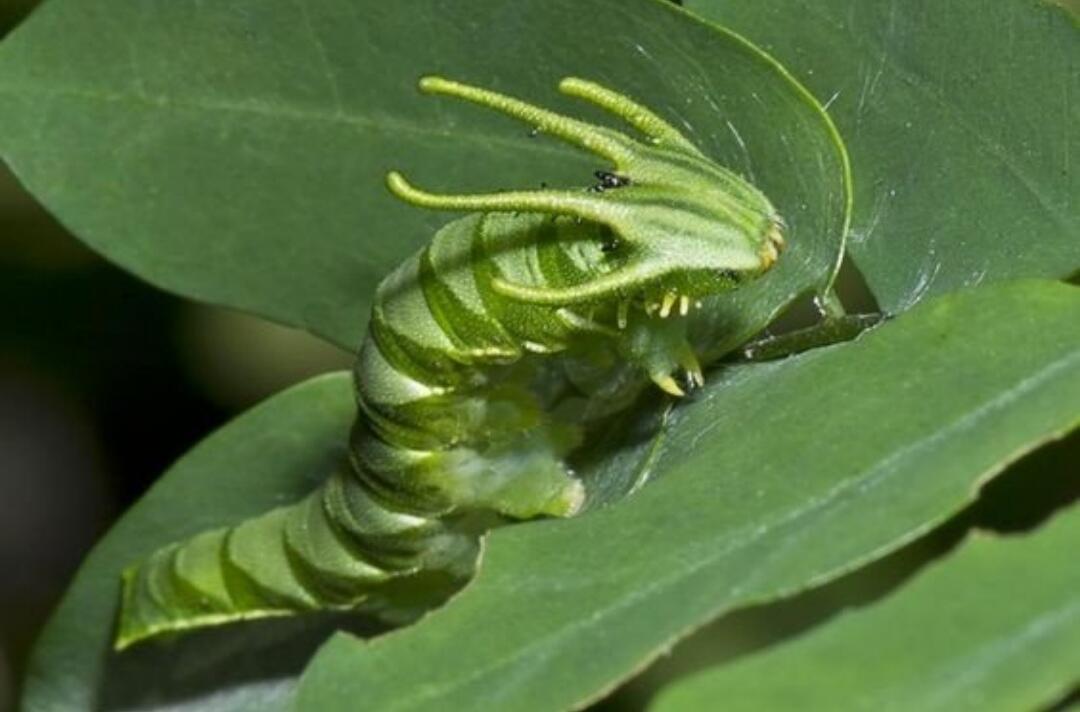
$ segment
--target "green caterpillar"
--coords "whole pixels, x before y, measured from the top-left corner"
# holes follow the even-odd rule
[[[559,90],[591,102],[625,120],[645,137],[641,140],[545,110],[510,97],[433,76],[420,81],[422,91],[458,97],[502,112],[606,159],[612,168],[595,173],[599,182],[588,189],[520,191],[464,196],[433,195],[413,187],[396,171],[387,175],[389,190],[412,205],[472,213],[439,229],[430,244],[398,266],[377,288],[367,334],[356,361],[355,378],[360,414],[350,441],[351,462],[306,499],[226,529],[210,531],[158,551],[125,572],[117,648],[165,632],[267,616],[375,605],[469,576],[479,532],[501,517],[572,516],[583,504],[584,488],[564,464],[590,423],[628,406],[650,381],[674,396],[703,383],[702,370],[686,336],[687,313],[706,298],[768,271],[783,247],[783,222],[766,196],[739,176],[710,160],[673,126],[625,96],[588,81],[566,77]]]

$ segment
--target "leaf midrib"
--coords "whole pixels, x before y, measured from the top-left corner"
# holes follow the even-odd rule
[[[539,141],[521,141],[497,134],[483,133],[458,126],[451,129],[413,123],[387,115],[378,119],[337,110],[331,111],[307,109],[255,100],[248,102],[200,99],[179,99],[173,96],[98,90],[67,86],[0,85],[0,94],[27,95],[39,95],[68,98],[89,102],[131,104],[159,110],[178,109],[196,112],[245,114],[287,121],[344,125],[361,133],[373,130],[384,133],[402,133],[427,139],[436,138],[445,140],[449,143],[464,141],[484,146],[496,145],[513,148],[518,151],[549,155],[564,158],[569,155],[581,156],[579,152],[555,143],[546,143]]]

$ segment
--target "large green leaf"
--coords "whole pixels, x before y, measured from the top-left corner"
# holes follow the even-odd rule
[[[304,710],[351,709],[359,699],[371,710],[555,710],[583,704],[639,669],[689,630],[732,608],[789,594],[850,570],[918,536],[971,501],[979,484],[1026,450],[1075,426],[1080,418],[1080,289],[1055,283],[1029,282],[963,292],[927,303],[848,344],[811,352],[779,362],[728,368],[693,402],[674,410],[661,437],[653,442],[646,465],[660,480],[620,504],[567,521],[526,524],[494,532],[477,578],[455,599],[415,625],[368,643],[347,635],[334,636],[307,668],[297,696]]]
[[[1075,164],[1080,148],[1080,28],[1065,10],[1076,12],[1075,2],[1049,3],[1020,0],[905,0],[753,0],[685,0],[686,8],[750,36],[781,60],[825,102],[851,152],[855,185],[855,205],[850,250],[884,310],[901,311],[922,298],[970,285],[1022,276],[1064,277],[1080,269],[1080,176]]]
[[[669,688],[651,708],[657,712],[695,711],[722,708],[726,710],[867,710],[974,711],[1042,709],[1062,698],[1080,678],[1080,568],[1077,564],[1077,546],[1080,541],[1080,507],[1074,507],[1041,530],[1025,536],[999,538],[980,535],[885,600],[866,610],[854,612],[793,642],[692,677]]]
[[[269,702],[284,700],[293,679],[329,630],[326,621],[307,620],[291,625],[244,625],[185,637],[166,645],[146,646],[117,656],[111,649],[120,590],[120,573],[125,567],[163,545],[201,531],[237,521],[302,497],[333,470],[345,455],[348,430],[355,415],[351,381],[347,373],[319,377],[276,396],[224,427],[176,463],[138,504],[130,510],[89,555],[32,653],[23,704],[34,712],[176,706],[200,710],[266,709]]]
[[[394,202],[382,183],[388,168],[401,168],[422,186],[452,191],[590,183],[598,161],[543,137],[531,138],[529,128],[453,100],[420,97],[416,78],[435,72],[603,120],[598,112],[556,95],[554,86],[566,74],[592,78],[638,98],[683,128],[706,152],[751,177],[773,200],[789,223],[791,250],[769,277],[729,297],[716,326],[733,342],[761,328],[793,298],[828,283],[842,249],[849,195],[843,149],[819,106],[784,70],[745,42],[660,0],[494,0],[387,2],[378,0],[243,0],[192,4],[160,0],[117,0],[109,3],[51,0],[5,40],[0,53],[0,149],[22,181],[76,234],[103,254],[155,284],[204,300],[244,308],[354,346],[361,335],[375,282],[449,218]]]

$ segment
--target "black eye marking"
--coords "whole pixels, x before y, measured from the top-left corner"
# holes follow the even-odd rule
[[[591,189],[597,192],[601,192],[605,190],[623,187],[631,184],[630,178],[607,171],[601,170],[597,170],[593,174],[599,182]]]
[[[610,253],[616,250],[620,245],[619,237],[609,226],[602,226],[600,237],[600,250],[604,253]]]

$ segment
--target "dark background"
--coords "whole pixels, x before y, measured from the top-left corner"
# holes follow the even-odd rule
[[[307,335],[231,311],[180,300],[148,286],[104,261],[79,243],[23,190],[5,166],[0,165],[0,711],[9,708],[30,644],[90,546],[173,460],[228,418],[283,387],[323,371],[347,367],[351,357]],[[38,0],[0,0],[0,37],[12,29]]]
[[[347,367],[351,357],[301,333],[230,311],[184,301],[155,290],[109,264],[82,246],[21,188],[5,167],[0,166],[0,711],[11,706],[30,645],[86,552],[114,519],[128,507],[174,459],[231,416],[285,386],[322,371]],[[1073,437],[1026,458],[987,489],[979,503],[947,526],[865,570],[784,603],[731,615],[686,641],[647,674],[598,707],[613,710],[634,709],[667,679],[799,632],[847,607],[874,601],[959,540],[972,525],[1015,531],[1032,526],[1080,494],[1080,438]],[[13,28],[38,0],[0,0],[0,37]],[[850,307],[873,308],[850,267],[840,289]]]

